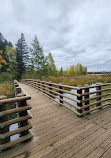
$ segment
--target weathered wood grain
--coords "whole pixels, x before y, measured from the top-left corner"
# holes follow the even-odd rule
[[[12,158],[10,157],[21,158],[25,157],[34,158],[73,158],[71,157],[76,158],[76,157],[81,158],[95,158],[93,157],[100,158],[98,157],[105,158],[110,158],[107,156],[111,155],[111,108],[109,107],[99,110],[101,111],[93,112],[91,115],[83,117],[84,118],[79,118],[73,113],[61,106],[59,106],[51,100],[49,99],[44,95],[40,93],[35,89],[23,84],[20,85],[31,95],[32,100],[28,100],[28,104],[32,106],[31,112],[32,116],[31,123],[33,127],[31,130],[33,134],[33,138],[32,141],[26,142],[19,145],[7,151],[0,153],[0,158],[5,157]]]

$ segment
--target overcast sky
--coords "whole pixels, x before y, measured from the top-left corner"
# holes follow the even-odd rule
[[[21,33],[24,33],[27,42],[30,47],[30,45],[35,34],[36,34],[38,38],[41,45],[44,49],[44,54],[47,55],[50,51],[54,57],[55,63],[58,68],[62,66],[65,69],[71,65],[74,64],[80,63],[88,67],[88,71],[111,71],[111,0],[0,0],[0,32],[4,35],[6,39],[11,41],[14,45],[16,43]]]

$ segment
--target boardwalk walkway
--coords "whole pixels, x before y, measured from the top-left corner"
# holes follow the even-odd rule
[[[21,158],[25,158],[29,157],[36,158],[100,158],[98,157],[105,158],[111,158],[111,108],[106,108],[96,112],[88,116],[81,118],[76,117],[73,113],[58,105],[39,92],[35,89],[26,85],[22,84],[21,84],[24,89],[31,95],[32,99],[27,102],[32,106],[31,115],[32,113],[32,118],[31,122],[33,127],[32,132],[34,136],[32,140],[21,144],[14,147],[7,151],[0,153],[0,158],[8,158],[12,157]]]

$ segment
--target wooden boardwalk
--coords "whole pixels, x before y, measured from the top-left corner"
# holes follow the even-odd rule
[[[35,158],[111,158],[111,106],[100,110],[82,118],[77,117],[71,112],[67,110],[63,107],[58,105],[44,95],[39,92],[35,89],[27,85],[21,84],[22,87],[31,95],[32,99],[28,103],[33,106],[31,111],[32,117],[31,122],[33,127],[31,130],[33,134],[33,139],[24,143],[20,144],[15,147],[11,148],[11,149],[0,153],[0,158],[9,158],[13,157],[20,158],[28,158],[26,157]]]

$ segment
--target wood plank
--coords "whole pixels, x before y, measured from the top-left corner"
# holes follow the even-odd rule
[[[33,88],[29,86],[22,84],[21,85],[31,96],[32,100],[27,101],[32,106],[31,115],[32,113],[32,118],[31,123],[34,127],[31,130],[34,136],[32,140],[27,143],[23,143],[8,151],[7,151],[0,153],[0,158],[9,157],[23,158],[24,157],[51,158],[55,157],[60,158],[71,158],[76,156],[89,158],[93,157],[97,155],[98,157],[101,156],[107,155],[107,151],[111,148],[110,144],[111,140],[111,109],[110,107],[102,109],[99,111],[95,113],[94,112],[90,115],[83,118],[79,118],[75,116],[74,115],[73,113],[61,106],[61,107],[56,104],[52,101],[51,101],[44,95],[43,95]]]
[[[84,158],[90,154],[92,152],[99,146],[107,139],[110,137],[111,137],[111,127],[109,130],[102,134],[101,135],[101,136],[96,139],[96,140],[89,144],[81,150],[78,151],[80,152],[78,152],[74,155],[72,156],[75,158],[81,157],[82,155],[82,158]]]

